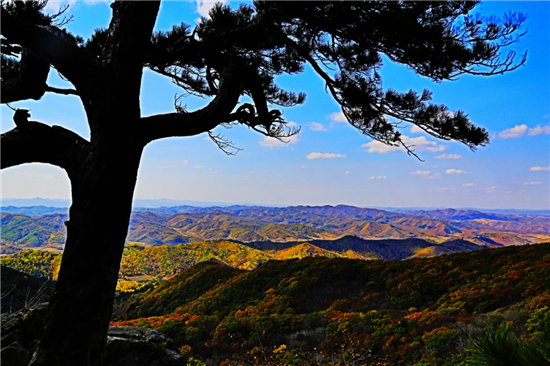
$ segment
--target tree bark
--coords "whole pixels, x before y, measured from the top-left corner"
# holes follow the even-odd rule
[[[72,179],[72,205],[70,211],[70,219],[67,223],[67,238],[55,293],[51,300],[43,334],[30,365],[89,366],[101,365],[112,308],[122,254],[130,218],[133,194],[135,186],[142,147],[121,140],[115,146],[105,147],[92,152],[80,171]]]

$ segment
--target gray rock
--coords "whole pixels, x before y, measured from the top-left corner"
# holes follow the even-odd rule
[[[177,351],[172,340],[156,330],[124,326],[126,327],[110,327],[108,333],[105,360],[105,366],[182,366],[186,364],[185,360]],[[47,310],[47,304],[42,304],[34,308],[23,310],[19,312],[2,317],[1,331],[2,347],[0,353],[0,357],[2,361],[2,366],[26,366],[33,353],[42,330]]]

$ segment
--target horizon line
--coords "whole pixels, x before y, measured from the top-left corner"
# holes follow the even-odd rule
[[[513,207],[501,208],[469,207],[443,206],[383,206],[377,205],[369,206],[345,203],[329,204],[281,204],[259,203],[244,203],[226,202],[204,201],[198,201],[181,199],[163,198],[152,199],[150,198],[134,198],[132,208],[154,208],[151,207],[136,205],[136,201],[172,201],[177,204],[173,206],[159,205],[158,203],[155,208],[183,206],[201,207],[205,208],[210,207],[232,206],[283,207],[320,207],[329,206],[333,207],[342,206],[348,206],[360,208],[387,209],[408,209],[406,210],[419,209],[437,210],[444,209],[467,210],[490,210],[501,211],[505,210],[526,211],[546,211],[550,212],[550,208],[517,208]],[[45,198],[41,197],[23,198],[0,197],[0,207],[6,207],[10,206],[21,207],[44,206],[44,207],[69,208],[72,200],[64,198]],[[7,201],[30,201],[34,200],[51,201],[55,201],[67,203],[67,206],[45,206],[41,204],[20,205],[16,205],[12,203],[4,204],[5,199]],[[198,205],[200,206],[194,206],[193,203]]]

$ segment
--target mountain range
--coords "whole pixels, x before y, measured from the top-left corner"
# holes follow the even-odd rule
[[[458,239],[465,240],[483,246],[519,245],[550,240],[550,217],[538,216],[507,215],[470,210],[457,210],[451,209],[396,212],[340,205],[336,206],[307,206],[273,207],[251,206],[208,207],[183,206],[152,208],[138,208],[133,211],[127,242],[148,245],[173,245],[200,242],[207,240],[229,240],[246,243],[261,242],[309,242],[313,240],[334,240],[350,235],[369,240],[392,239],[424,239],[436,244]],[[40,248],[48,250],[61,251],[66,233],[64,223],[69,217],[56,208],[37,206],[33,207],[6,207],[1,216],[2,240],[2,253],[7,254],[26,249]]]

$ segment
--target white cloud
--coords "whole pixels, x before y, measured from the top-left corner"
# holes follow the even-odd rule
[[[526,186],[535,185],[539,185],[542,183],[540,182],[524,182],[523,185]]]
[[[442,187],[437,189],[439,191],[448,191],[455,190],[447,187]]]
[[[205,167],[201,165],[194,165],[193,168],[196,169],[204,169]]]
[[[350,171],[346,171],[345,174],[345,175],[349,175],[352,173]]]
[[[313,152],[309,154],[305,157],[309,160],[323,159],[327,159],[344,158],[346,158],[346,155],[342,154],[332,153],[323,153]]]
[[[79,0],[81,1],[73,0],[49,0],[46,5],[45,8],[46,11],[58,12],[63,6],[67,5],[71,6],[71,7],[75,5],[79,2],[89,5],[92,5],[100,3],[110,3],[114,1],[112,0]]]
[[[224,0],[219,0],[215,1],[203,0],[195,0],[196,6],[197,6],[196,11],[199,14],[204,17],[210,18],[209,17],[209,12],[214,6],[217,2],[224,4],[228,1]]]
[[[441,155],[434,157],[437,159],[459,159],[463,156],[456,154],[441,154]]]
[[[485,191],[487,193],[495,193],[497,188],[497,186],[491,186],[487,187],[481,188],[480,189]]]
[[[434,141],[427,140],[425,136],[416,137],[412,138],[404,135],[401,137],[402,141],[414,151],[421,151],[440,152],[445,150],[448,146],[440,145]],[[394,152],[399,151],[406,151],[405,147],[399,146],[391,146],[378,141],[372,141],[361,146],[367,149],[368,153],[378,153],[382,154]]]
[[[414,134],[417,133],[421,133],[426,132],[419,127],[415,125],[413,125],[410,130],[410,132]]]
[[[441,178],[440,174],[438,173],[431,174],[431,171],[427,170],[426,171],[418,170],[416,171],[410,172],[409,175],[415,175],[420,176],[424,178],[434,179],[438,179]]]
[[[312,122],[309,126],[310,130],[315,131],[327,131],[327,130],[323,124],[316,122]]]
[[[382,154],[395,152],[400,151],[406,151],[403,147],[399,146],[394,146],[388,145],[378,141],[371,141],[371,142],[363,144],[362,145],[363,148],[367,148],[368,153],[378,153]]]
[[[303,169],[307,168],[307,166],[305,165],[301,165],[300,168]]]
[[[550,165],[546,166],[535,166],[530,168],[530,171],[550,171]]]
[[[388,178],[385,176],[371,176],[367,179],[372,180],[385,180]]]
[[[419,170],[418,171],[414,171],[409,173],[411,175],[422,175],[420,176],[430,175],[431,172],[429,170],[425,171]]]
[[[501,138],[505,139],[522,137],[527,131],[528,130],[528,126],[524,124],[520,124],[522,125],[517,125],[513,127],[500,132],[498,135]]]
[[[270,148],[274,148],[287,147],[287,146],[299,143],[300,141],[297,135],[294,135],[284,139],[285,142],[280,141],[277,139],[270,137],[264,137],[264,139],[259,142],[260,145],[266,147]]]
[[[514,138],[518,138],[522,137],[526,134],[529,136],[536,136],[542,134],[550,134],[550,125],[540,125],[540,124],[535,127],[530,128],[525,124],[521,124],[505,130],[498,133],[498,137],[505,139]]]
[[[464,187],[470,187],[477,186],[477,184],[475,183],[465,183],[461,185]]]
[[[542,134],[550,135],[550,125],[541,126],[540,124],[536,126],[536,127],[528,129],[527,134],[530,136],[534,136]]]
[[[469,172],[458,169],[447,169],[446,172],[446,174],[455,174],[459,175],[464,174],[468,174]]]
[[[329,119],[334,122],[345,123],[343,122],[348,122],[347,119],[343,113],[344,112],[336,112],[329,115]]]

